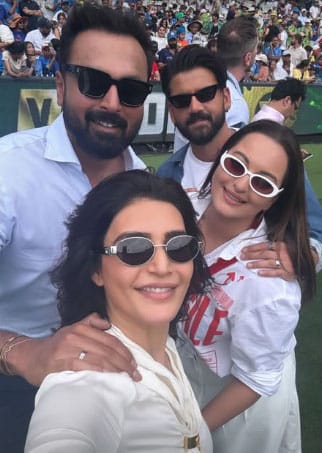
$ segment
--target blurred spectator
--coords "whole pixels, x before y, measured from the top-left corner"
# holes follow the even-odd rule
[[[63,12],[59,12],[57,16],[57,22],[53,20],[52,21],[52,29],[54,34],[57,39],[59,39],[61,38],[62,28],[64,25],[67,19],[65,14]]]
[[[153,59],[151,71],[150,80],[153,81],[160,81],[160,74],[158,64],[158,59],[157,55],[158,49],[158,44],[157,42],[153,40],[151,43],[151,48],[153,55]]]
[[[10,23],[10,27],[12,31],[14,36],[14,40],[17,41],[24,42],[26,34],[27,34],[26,27],[27,29],[28,18],[26,17],[22,17],[20,14],[16,13],[12,18],[11,22]]]
[[[16,12],[17,6],[17,0],[0,0],[0,19],[3,24],[8,25],[9,25],[11,16]]]
[[[255,59],[258,65],[258,72],[256,72],[253,76],[253,80],[256,81],[263,81],[261,82],[269,81],[268,59],[266,55],[262,53],[263,54],[260,54],[256,55]]]
[[[14,42],[9,45],[2,55],[4,68],[3,71],[3,75],[11,76],[15,78],[32,76],[33,68],[28,68],[26,61],[26,56],[24,52],[24,43],[20,42]]]
[[[304,60],[302,60],[296,67],[293,71],[293,77],[304,82],[310,83],[314,81],[315,77],[311,75],[310,70],[310,64],[308,59]]]
[[[288,49],[291,55],[291,60],[292,64],[296,67],[300,62],[307,59],[307,55],[306,51],[302,45],[302,36],[299,34],[297,34],[292,37],[291,45]]]
[[[158,65],[160,70],[170,61],[171,61],[178,50],[177,43],[177,37],[176,32],[172,31],[168,33],[167,38],[167,46],[158,53],[159,61]]]
[[[252,120],[253,121],[264,119],[268,119],[283,124],[288,119],[294,117],[295,112],[300,108],[300,104],[305,98],[306,92],[306,88],[304,83],[293,78],[288,78],[288,79],[278,81],[272,92],[270,101],[262,106],[262,107],[254,116]]]
[[[269,70],[268,77],[268,81],[273,82],[278,79],[275,78],[275,71],[277,66],[277,62],[278,61],[269,59],[268,64],[268,72]]]
[[[42,76],[42,71],[41,62],[40,64],[39,58],[36,54],[35,49],[32,43],[25,40],[24,44],[26,59],[26,63],[28,68],[33,68],[32,74],[30,75],[35,76]]]
[[[52,43],[48,42],[49,43],[43,43],[41,53],[39,57],[39,62],[40,60],[42,71],[42,75],[45,77],[52,77],[56,75],[56,73],[59,69],[59,65],[56,59],[56,52],[53,47]]]
[[[21,0],[19,3],[19,7],[20,13],[22,17],[26,17],[28,18],[27,29],[28,32],[37,28],[38,19],[43,15],[43,14],[38,3],[34,0]]]
[[[177,45],[178,49],[180,49],[188,45],[188,42],[186,38],[185,39],[186,31],[185,26],[181,25],[180,26],[176,28],[177,41]]]
[[[312,65],[312,70],[314,71],[314,75],[316,79],[322,79],[322,54],[320,54],[316,60]]]
[[[167,46],[167,36],[166,38],[167,33],[167,29],[162,25],[160,25],[155,36],[153,36],[153,40],[158,43],[158,49],[159,51]]]
[[[223,24],[217,38],[217,52],[226,65],[228,78],[227,83],[230,92],[231,100],[231,106],[226,115],[226,120],[229,127],[241,127],[249,122],[249,106],[244,98],[239,84],[250,70],[254,62],[257,49],[258,39],[258,35],[256,26],[257,22],[253,19],[245,16],[240,16]]]
[[[51,30],[52,26],[50,21],[42,16],[38,21],[38,28],[27,33],[25,40],[32,42],[35,48],[36,54],[40,55],[42,46],[45,42],[48,43],[52,39],[56,37]]]
[[[54,21],[58,22],[58,15],[62,13],[65,15],[66,19],[67,19],[69,13],[70,7],[69,1],[65,0],[63,1],[62,1],[60,6],[57,10],[52,19],[52,20],[56,20]]]
[[[12,43],[14,41],[14,37],[12,32],[10,28],[7,25],[3,24],[0,21],[0,51],[6,49],[8,45]]]
[[[188,27],[188,31],[187,38],[190,44],[197,44],[203,46],[207,45],[207,36],[201,33],[201,30],[203,25],[201,21],[199,20],[193,20],[189,23]]]
[[[280,58],[282,54],[282,50],[280,46],[280,40],[278,36],[274,36],[270,42],[266,42],[266,44],[264,47],[263,53],[267,56],[269,60],[273,60],[278,61]]]

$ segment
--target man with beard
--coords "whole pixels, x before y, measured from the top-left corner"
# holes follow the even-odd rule
[[[148,80],[151,68],[149,39],[139,22],[132,16],[95,6],[74,7],[70,15],[61,40],[61,71],[57,77],[57,96],[63,112],[50,126],[11,134],[0,139],[0,408],[0,450],[9,453],[23,453],[24,441],[34,402],[36,388],[48,373],[63,370],[126,370],[137,378],[135,365],[129,352],[103,331],[109,327],[108,322],[92,314],[72,325],[58,330],[60,321],[56,305],[56,289],[51,282],[50,275],[62,253],[66,229],[65,222],[90,189],[107,176],[120,171],[146,167],[129,146],[139,129],[143,116],[143,104],[151,89]],[[114,345],[119,352],[118,357],[112,350]]]
[[[161,74],[162,87],[168,101],[169,112],[175,125],[183,136],[190,140],[159,167],[158,174],[162,176],[172,177],[181,183],[184,189],[190,194],[197,194],[206,177],[216,155],[225,142],[234,131],[228,127],[225,121],[225,112],[230,108],[230,98],[229,91],[226,87],[227,74],[223,65],[209,49],[194,45],[184,47],[163,70]]]
[[[181,50],[161,74],[162,87],[168,101],[169,112],[174,123],[183,136],[190,141],[176,152],[160,166],[157,172],[159,176],[171,177],[180,182],[191,198],[196,198],[218,152],[222,149],[227,139],[234,133],[233,129],[228,127],[225,118],[225,112],[230,108],[230,100],[229,91],[226,87],[227,74],[221,61],[207,49],[196,45],[190,45]],[[242,259],[250,260],[246,267],[255,269],[262,275],[273,277],[281,277],[287,280],[294,278],[293,272],[286,245],[283,241],[272,245],[265,241],[243,249]],[[317,210],[318,201],[307,178],[305,179],[306,189],[308,221],[310,228],[310,238],[313,258],[317,266],[317,271],[321,269],[322,259],[322,234],[320,210]]]

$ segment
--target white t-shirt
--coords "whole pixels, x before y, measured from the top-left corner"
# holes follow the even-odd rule
[[[184,175],[181,184],[184,189],[188,194],[189,196],[196,193],[199,193],[200,189],[204,182],[212,166],[212,162],[207,162],[199,160],[193,153],[190,144],[184,160],[183,170],[184,168]]]

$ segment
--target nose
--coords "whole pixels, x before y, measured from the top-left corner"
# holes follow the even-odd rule
[[[242,193],[247,191],[251,188],[250,187],[249,175],[245,174],[245,175],[238,178],[234,178],[234,189],[237,191],[235,192]]]
[[[121,105],[118,93],[117,86],[113,84],[108,90],[104,96],[104,97],[100,99],[100,106],[105,109],[111,111],[120,111],[121,109]]]
[[[199,111],[203,109],[202,103],[199,101],[198,100],[196,96],[192,96],[190,104],[190,111]]]
[[[153,257],[149,262],[149,268],[151,272],[156,273],[159,275],[164,275],[170,272],[171,262],[166,252],[165,247],[159,246],[155,248],[155,252]]]

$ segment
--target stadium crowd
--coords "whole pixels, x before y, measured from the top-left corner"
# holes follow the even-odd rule
[[[244,78],[245,81],[272,82],[290,77],[294,77],[309,83],[320,83],[322,79],[322,33],[321,2],[317,0],[307,1],[264,1],[256,0],[243,2],[232,0],[179,1],[175,3],[158,1],[136,0],[87,0],[92,3],[99,3],[137,15],[145,24],[146,29],[152,40],[155,59],[152,69],[151,80],[160,81],[160,71],[180,49],[189,44],[198,44],[216,51],[216,38],[223,24],[235,17],[245,15],[256,20],[259,39],[255,61]],[[59,67],[57,56],[62,28],[75,1],[83,4],[83,0],[0,0],[0,74],[15,77],[44,76],[54,76]]]

